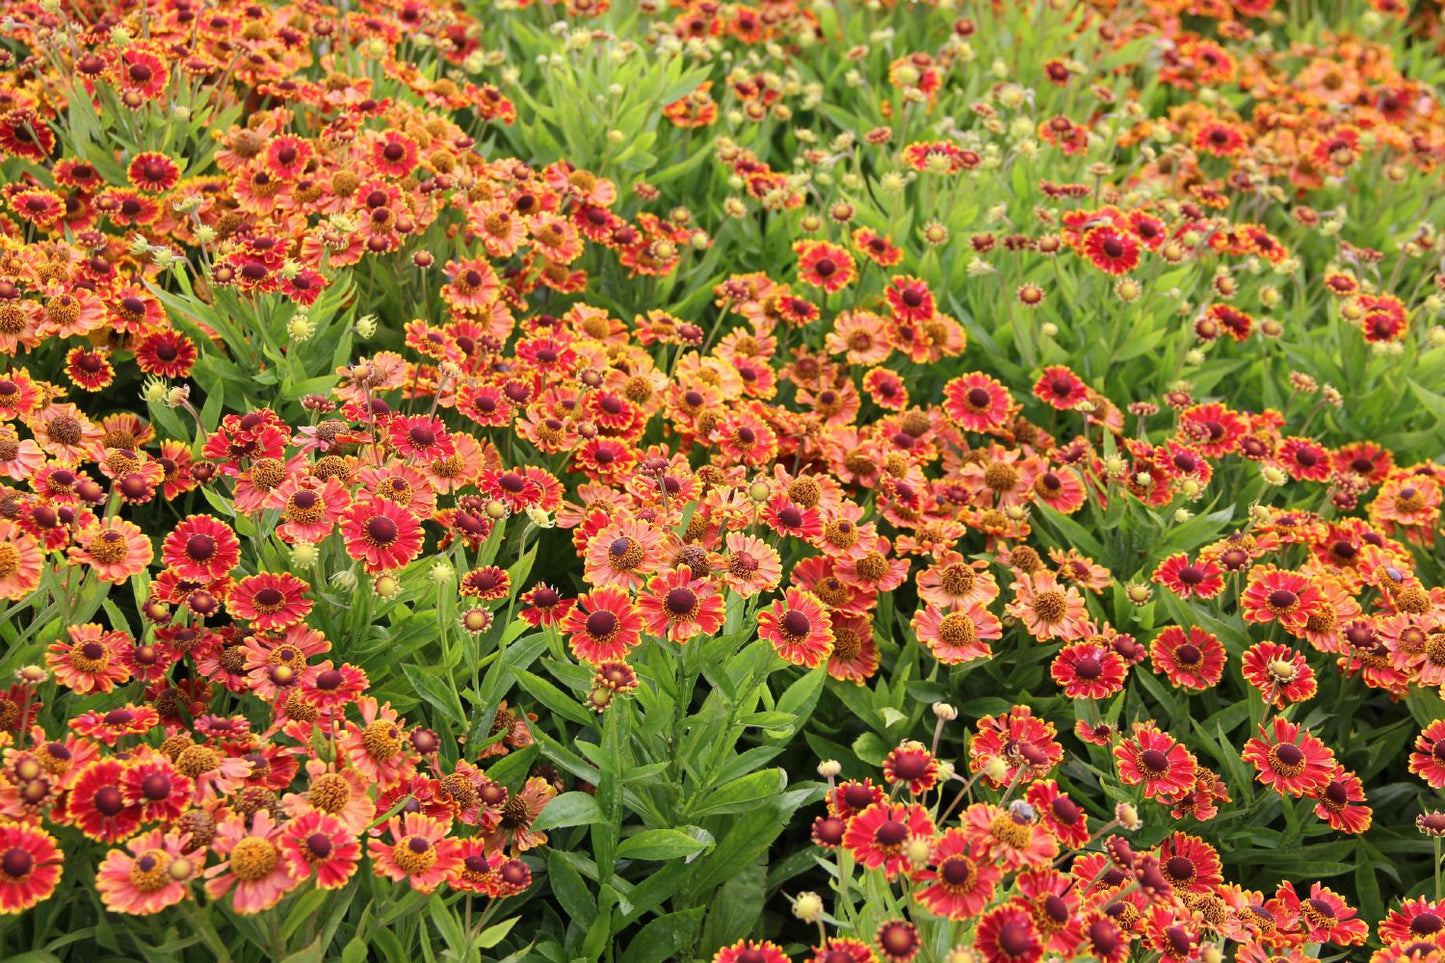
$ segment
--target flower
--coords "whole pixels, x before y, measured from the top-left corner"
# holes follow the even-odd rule
[[[1432,789],[1445,788],[1445,720],[1435,720],[1428,724],[1415,741],[1409,759],[1409,771],[1425,780]]]
[[[1042,571],[1020,577],[1012,586],[1016,598],[1005,607],[1008,613],[1021,621],[1025,629],[1040,642],[1057,639],[1068,641],[1080,638],[1085,634],[1087,623],[1087,611],[1082,597],[1073,586],[1063,587],[1052,573]]]
[[[911,871],[912,866],[905,851],[909,840],[916,837],[931,838],[935,831],[933,822],[924,808],[917,804],[900,804],[878,803],[863,809],[849,821],[842,843],[860,864],[871,869],[882,868],[889,879]]]
[[[95,885],[103,903],[109,911],[137,915],[150,915],[177,904],[191,895],[190,884],[201,868],[201,861],[187,854],[181,833],[154,829],[130,840],[124,848],[109,851],[97,871]]]
[[[1241,753],[1242,758],[1256,767],[1258,781],[1282,794],[1297,797],[1316,794],[1327,786],[1337,766],[1332,753],[1325,745],[1298,725],[1276,716],[1267,727],[1260,725],[1260,736],[1249,740]]]
[[[947,829],[934,844],[927,867],[916,874],[915,878],[920,888],[915,891],[916,900],[934,914],[953,920],[971,919],[979,915],[992,899],[1003,871],[979,844],[960,829]]]
[[[1192,596],[1202,599],[1213,599],[1224,589],[1223,570],[1214,562],[1202,558],[1196,563],[1190,563],[1187,556],[1182,553],[1177,553],[1165,559],[1156,569],[1151,579],[1154,583],[1163,586],[1183,598]]]
[[[301,881],[290,875],[278,848],[281,826],[263,809],[250,816],[250,827],[242,816],[228,816],[217,823],[210,849],[225,861],[206,870],[205,892],[212,899],[219,899],[230,892],[232,907],[238,914],[249,915],[272,908]]]
[[[46,665],[55,675],[57,682],[80,694],[112,691],[115,685],[128,681],[131,676],[130,668],[122,657],[123,648],[133,642],[125,633],[105,631],[98,623],[67,626],[68,642],[54,642],[47,649]]]
[[[1034,384],[1033,393],[1038,399],[1059,410],[1073,410],[1088,400],[1090,393],[1088,387],[1066,366],[1057,365],[1046,368]]]
[[[1066,695],[1072,698],[1101,699],[1108,698],[1122,690],[1129,666],[1112,648],[1089,639],[1065,645],[1055,657],[1051,665],[1051,675],[1055,682],[1062,686]]]
[[[790,963],[790,958],[780,946],[767,941],[741,940],[718,950],[712,959],[714,963]]]
[[[1196,626],[1191,626],[1187,634],[1179,626],[1168,626],[1156,636],[1151,646],[1151,655],[1155,671],[1164,674],[1174,686],[1202,692],[1219,684],[1227,658],[1225,649],[1216,636]]]
[[[1242,615],[1246,621],[1258,623],[1277,621],[1288,631],[1297,635],[1302,634],[1310,617],[1324,599],[1323,594],[1308,577],[1296,572],[1267,568],[1252,573],[1240,600]]]
[[[1361,834],[1370,827],[1373,818],[1370,807],[1363,805],[1366,801],[1362,782],[1358,776],[1337,764],[1329,782],[1318,793],[1314,810],[1316,815],[1338,831],[1354,834]]]
[[[403,568],[421,553],[423,536],[420,524],[410,512],[386,499],[370,498],[353,503],[341,516],[340,527],[347,554],[352,558],[362,562],[366,571],[371,574]]]
[[[640,642],[643,619],[627,592],[612,586],[602,586],[580,596],[561,624],[561,630],[569,636],[569,645],[577,658],[595,665],[624,659],[629,651]]]
[[[146,568],[154,556],[151,542],[137,525],[124,519],[111,517],[91,525],[77,534],[68,552],[69,559],[74,563],[88,565],[101,580],[115,584],[123,583]]]
[[[1194,787],[1196,761],[1186,748],[1151,724],[1142,723],[1135,726],[1132,738],[1121,741],[1114,751],[1121,780],[1127,785],[1144,785],[1144,795],[1166,801],[1180,799]]]
[[[974,945],[988,963],[1037,963],[1044,956],[1044,946],[1030,913],[1016,904],[1010,903],[992,910],[982,916],[975,932]]]
[[[809,669],[816,668],[826,660],[832,651],[835,642],[826,610],[818,597],[810,592],[789,587],[783,597],[758,612],[757,619],[759,637],[773,644],[778,654],[787,662]]]
[[[1285,911],[1297,915],[1304,928],[1310,942],[1347,946],[1363,944],[1370,934],[1368,924],[1357,918],[1357,910],[1349,906],[1340,895],[1318,883],[1312,884],[1307,898],[1300,899],[1290,882],[1280,884],[1276,897]]]
[[[1288,703],[1303,701],[1313,697],[1317,689],[1315,675],[1302,654],[1282,644],[1271,642],[1261,642],[1253,645],[1244,652],[1241,662],[1241,672],[1246,681],[1261,693],[1266,702],[1281,709]]]
[[[695,578],[690,568],[678,567],[669,572],[654,577],[647,583],[647,592],[638,598],[638,605],[646,630],[653,635],[681,644],[700,634],[714,635],[722,627],[724,620],[724,601],[709,579]]]
[[[181,521],[165,538],[162,545],[162,563],[185,579],[213,579],[225,577],[240,561],[240,542],[233,530],[218,519],[208,515],[191,515]]]
[[[406,813],[389,820],[388,831],[393,841],[389,844],[375,838],[368,842],[368,854],[373,861],[376,874],[398,882],[407,880],[414,889],[429,894],[461,865],[461,844],[448,836],[449,823],[420,813]]]
[[[263,573],[253,576],[249,576],[238,581],[226,603],[228,611],[235,617],[250,621],[257,630],[283,629],[301,622],[312,610],[313,602],[307,593],[310,587],[307,582],[289,573]]]
[[[939,662],[951,665],[987,658],[993,653],[987,640],[1001,638],[1002,624],[976,600],[967,606],[947,611],[929,606],[915,612],[911,624],[920,642],[926,645]]]
[[[921,743],[909,740],[902,743],[890,752],[883,762],[885,780],[891,784],[905,784],[912,795],[920,795],[933,789],[937,782],[940,770],[938,759]]]
[[[49,897],[60,879],[64,857],[54,837],[36,825],[0,818],[0,914],[15,914],[30,908]]]

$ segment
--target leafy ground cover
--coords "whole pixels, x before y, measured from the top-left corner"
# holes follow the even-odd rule
[[[1434,2],[851,3],[674,1],[240,3],[5,1],[0,61],[0,958],[175,961],[660,960],[987,963],[1444,958],[1445,600],[1439,547],[1445,378],[1440,7]]]

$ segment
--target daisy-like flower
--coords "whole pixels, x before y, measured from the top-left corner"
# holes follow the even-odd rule
[[[1176,831],[1167,837],[1159,844],[1157,855],[1160,869],[1176,890],[1194,893],[1207,893],[1223,882],[1222,866],[1218,853],[1207,843],[1199,837]]]
[[[396,414],[387,420],[387,437],[392,447],[403,457],[428,462],[449,457],[456,451],[455,443],[441,419],[434,416],[407,416]]]
[[[110,693],[116,684],[122,684],[130,679],[132,672],[121,656],[122,647],[133,642],[123,633],[106,631],[96,623],[67,626],[68,642],[56,641],[47,648],[46,667],[54,672],[57,682],[78,694],[94,692]]]
[[[953,920],[971,919],[979,915],[992,899],[1003,871],[982,846],[961,829],[954,828],[944,832],[934,844],[927,867],[919,871],[914,877],[920,886],[914,897],[933,914]]]
[[[983,957],[986,963],[1037,963],[1042,959],[1045,948],[1031,913],[1016,903],[1009,903],[985,913],[975,930],[974,947]]]
[[[495,829],[485,837],[485,841],[489,851],[499,851],[510,845],[515,854],[546,844],[548,838],[546,834],[533,828],[535,820],[557,795],[557,788],[541,776],[530,776],[520,791],[509,795],[503,806]]]
[[[937,660],[943,664],[954,665],[987,658],[993,653],[987,640],[1002,638],[1002,626],[999,620],[985,609],[977,600],[967,605],[948,610],[927,606],[915,612],[911,624],[919,641],[926,645]]]
[[[124,582],[145,569],[153,558],[153,548],[149,539],[141,529],[130,521],[114,517],[110,517],[91,525],[77,534],[67,554],[71,562],[88,566],[101,580],[115,584]]]
[[[782,576],[782,565],[777,551],[761,539],[743,532],[728,532],[724,542],[726,551],[723,557],[723,566],[720,576],[729,589],[745,599],[761,593],[776,588]]]
[[[25,822],[13,822],[0,817],[0,914],[17,914],[48,898],[54,890],[61,876],[64,857],[54,837],[38,826]]]
[[[1055,657],[1051,665],[1050,673],[1055,682],[1063,687],[1065,695],[1071,698],[1102,699],[1109,698],[1121,691],[1127,676],[1128,666],[1124,659],[1110,647],[1092,640],[1083,640],[1065,645]]]
[[[336,817],[352,834],[358,834],[365,830],[376,814],[376,809],[368,790],[370,784],[367,777],[357,769],[347,768],[329,770],[324,762],[314,758],[306,763],[308,787],[303,793],[289,793],[282,798],[282,805],[294,820],[308,811],[314,810]]]
[[[1185,554],[1177,553],[1166,558],[1155,570],[1152,577],[1154,583],[1165,587],[1183,599],[1192,596],[1204,599],[1211,599],[1218,595],[1224,588],[1223,570],[1213,561],[1201,558],[1198,562],[1191,563]]]
[[[780,946],[768,941],[741,940],[717,951],[713,958],[713,963],[791,963],[790,958]]]
[[[986,562],[968,562],[956,552],[948,550],[936,556],[935,563],[917,575],[916,584],[920,598],[932,605],[941,608],[967,607],[974,602],[987,606],[997,598],[999,591],[997,583],[988,571]]]
[[[885,802],[868,806],[849,821],[843,842],[860,864],[870,869],[882,868],[888,880],[912,871],[906,851],[909,840],[915,838],[931,839],[935,832],[934,823],[924,808],[917,804],[890,804]]]
[[[1409,771],[1424,780],[1433,789],[1445,788],[1445,720],[1436,720],[1427,725],[1415,741],[1409,759]]]
[[[1246,681],[1260,692],[1266,702],[1277,708],[1283,708],[1287,703],[1303,701],[1313,697],[1317,688],[1315,675],[1302,654],[1282,644],[1271,642],[1260,642],[1246,650],[1241,661],[1241,671]]]
[[[1033,394],[1040,400],[1057,410],[1073,410],[1090,398],[1090,390],[1068,366],[1056,365],[1044,369],[1033,388]]]
[[[1340,895],[1317,882],[1312,884],[1308,897],[1302,898],[1296,893],[1292,884],[1285,882],[1277,889],[1276,898],[1283,909],[1292,915],[1297,915],[1305,930],[1308,940],[1313,943],[1326,943],[1341,946],[1363,945],[1369,934],[1369,927],[1366,922],[1357,918],[1357,910],[1349,906]]]
[[[661,562],[662,534],[657,528],[641,520],[626,518],[603,527],[587,541],[584,556],[584,576],[588,582],[599,587],[612,586],[629,590],[639,590]]]
[[[405,736],[401,720],[389,702],[381,706],[372,696],[362,696],[359,702],[362,727],[349,722],[338,738],[338,745],[345,753],[351,765],[365,777],[385,789],[400,783],[414,772],[417,753]]]
[[[1357,775],[1337,765],[1327,785],[1319,791],[1314,811],[1316,815],[1338,831],[1354,834],[1362,833],[1370,827],[1372,820],[1372,810],[1363,803],[1367,802],[1362,782]]]
[[[1040,780],[1031,784],[1026,791],[1025,798],[1039,815],[1041,822],[1054,836],[1064,848],[1082,848],[1091,837],[1087,813],[1065,793],[1061,792],[1057,783],[1052,780]]]
[[[361,854],[361,846],[353,832],[335,817],[314,809],[303,813],[287,823],[276,843],[288,873],[295,879],[305,880],[315,873],[318,887],[324,890],[338,889],[346,885],[357,870]]]
[[[160,753],[149,753],[133,758],[121,775],[120,788],[125,805],[137,808],[142,822],[171,822],[178,818],[189,806],[194,783],[176,769],[170,758]]]
[[[96,872],[95,887],[108,911],[135,915],[151,915],[179,903],[190,895],[190,884],[202,867],[201,859],[186,853],[182,833],[153,829],[129,841],[124,848],[109,851]]]
[[[943,409],[957,426],[966,430],[985,433],[997,431],[1007,423],[1014,409],[1014,404],[1008,389],[996,379],[981,372],[973,372],[950,380],[944,387]]]
[[[403,568],[422,552],[423,534],[420,523],[409,511],[386,499],[370,498],[352,504],[341,517],[340,528],[348,556],[362,562],[367,573],[372,574]]]
[[[1133,736],[1120,742],[1114,751],[1120,777],[1126,785],[1142,785],[1145,796],[1167,802],[1181,798],[1194,788],[1197,762],[1185,747],[1150,723],[1136,724]]]
[[[831,653],[835,642],[827,612],[821,600],[811,592],[788,587],[783,597],[757,613],[759,637],[769,641],[785,661],[809,669],[815,668],[823,663]]]
[[[1299,635],[1303,633],[1310,617],[1324,599],[1323,593],[1308,576],[1295,572],[1268,568],[1253,571],[1240,600],[1242,615],[1246,621],[1258,623],[1277,621],[1292,634]]]
[[[1281,794],[1296,797],[1316,794],[1327,786],[1337,766],[1333,753],[1323,743],[1296,724],[1275,716],[1268,728],[1260,726],[1260,736],[1248,740],[1240,756],[1255,766],[1258,780]]]
[[[1082,238],[1082,252],[1096,268],[1110,275],[1123,275],[1134,269],[1140,261],[1141,246],[1138,240],[1129,232],[1118,230],[1111,226],[1105,225],[1091,228]]]
[[[570,647],[577,658],[595,665],[606,662],[624,660],[628,652],[640,642],[643,619],[629,594],[618,587],[604,586],[582,594],[561,624],[562,631],[568,634]]]
[[[920,795],[933,789],[937,782],[940,768],[938,759],[921,743],[909,740],[902,743],[890,752],[884,761],[883,767],[885,779],[889,784],[905,784],[911,794]]]
[[[254,914],[272,908],[301,881],[289,874],[278,845],[282,828],[265,809],[252,814],[249,821],[238,815],[225,817],[217,823],[210,849],[224,860],[206,871],[205,891],[210,899],[218,899],[230,893],[232,908],[240,915]]]
[[[1227,660],[1227,653],[1217,637],[1197,626],[1191,626],[1188,632],[1177,626],[1168,626],[1156,636],[1151,646],[1151,655],[1155,672],[1164,674],[1174,686],[1199,691],[1211,688],[1218,684]]]
[[[368,682],[366,673],[358,667],[344,663],[336,666],[328,659],[318,664],[308,665],[301,675],[300,686],[303,697],[308,704],[322,710],[341,709],[356,702],[366,690]]]
[[[1062,587],[1052,572],[1040,571],[1023,576],[1011,585],[1016,597],[1006,608],[1007,613],[1017,618],[1034,638],[1043,641],[1058,639],[1068,641],[1082,638],[1087,630],[1087,612],[1083,598],[1074,586]]]
[[[844,248],[825,242],[799,241],[794,243],[794,250],[798,255],[798,277],[803,283],[822,288],[829,293],[835,293],[850,284],[857,276],[856,265],[851,255]]]
[[[283,629],[301,622],[311,611],[314,602],[308,597],[309,583],[289,573],[263,573],[246,577],[236,583],[226,601],[227,610],[235,617],[249,621],[257,630]]]
[[[932,320],[937,312],[934,296],[926,283],[915,277],[900,275],[889,278],[884,294],[894,319],[901,324],[921,324]]]
[[[240,557],[240,543],[232,528],[210,515],[191,515],[181,521],[165,538],[162,545],[162,563],[182,578],[201,580],[223,578],[238,564]]]
[[[1445,930],[1445,900],[1432,900],[1420,897],[1403,901],[1399,907],[1391,910],[1378,925],[1378,934],[1381,942],[1387,945],[1405,944],[1415,939],[1430,939]]]
[[[646,629],[650,634],[682,644],[700,634],[715,635],[724,623],[724,600],[709,579],[694,577],[691,569],[680,566],[671,571],[654,577],[648,582],[647,591],[637,601]]]

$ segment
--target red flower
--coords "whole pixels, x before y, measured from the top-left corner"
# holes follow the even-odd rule
[[[237,582],[226,602],[227,609],[234,617],[250,621],[256,629],[265,630],[286,628],[302,621],[314,606],[307,594],[309,583],[289,573],[261,573],[244,578]]]
[[[0,822],[0,914],[14,914],[30,908],[51,895],[61,875],[64,857],[54,838],[38,826],[22,822]]]
[[[1416,739],[1409,760],[1409,771],[1425,780],[1432,789],[1445,788],[1445,720],[1435,720],[1428,725]]]
[[[1091,391],[1067,366],[1057,365],[1046,368],[1033,387],[1033,395],[1058,410],[1073,410],[1088,399]]]
[[[1211,560],[1201,558],[1197,563],[1190,563],[1186,554],[1178,553],[1167,557],[1156,569],[1151,580],[1167,588],[1182,598],[1193,596],[1203,599],[1212,599],[1222,591],[1224,585],[1223,570]]]
[[[980,372],[974,372],[950,380],[944,387],[943,409],[958,426],[966,430],[981,432],[993,432],[1008,422],[1014,407],[1010,392],[998,380]]]
[[[225,577],[240,561],[240,541],[230,527],[210,515],[190,515],[179,523],[166,537],[162,546],[162,562],[183,579],[204,580]]]
[[[1064,688],[1065,695],[1071,698],[1100,699],[1109,698],[1122,690],[1129,666],[1113,649],[1092,640],[1084,640],[1065,645],[1055,657],[1051,665],[1051,675],[1055,682]]]
[[[81,770],[71,785],[64,812],[65,821],[81,830],[86,836],[99,842],[114,843],[125,839],[137,832],[141,822],[141,808],[135,805],[127,805],[121,786],[124,764],[115,758],[103,758],[92,762]]]
[[[1266,567],[1253,572],[1240,600],[1243,616],[1248,622],[1263,623],[1277,620],[1290,633],[1298,636],[1302,634],[1310,617],[1324,601],[1323,594],[1310,578],[1299,573]]]
[[[884,293],[894,318],[900,323],[913,324],[931,321],[937,312],[933,294],[925,282],[915,277],[900,275],[890,278]]]
[[[772,643],[780,656],[789,663],[812,669],[822,664],[831,653],[835,642],[827,612],[821,600],[810,592],[788,587],[783,599],[777,600],[757,614],[759,637]]]
[[[576,657],[594,665],[624,659],[629,651],[639,643],[643,621],[629,595],[621,589],[611,586],[602,586],[580,596],[561,624],[562,631],[569,634],[569,644]]]
[[[1314,810],[1318,817],[1325,820],[1336,830],[1353,834],[1362,833],[1370,827],[1372,820],[1372,810],[1363,804],[1366,800],[1362,782],[1358,776],[1337,765],[1329,783],[1319,792]]]
[[[933,789],[937,782],[940,770],[939,761],[921,742],[905,741],[889,753],[883,764],[884,777],[889,784],[905,784],[912,795],[920,795]]]
[[[275,844],[290,876],[302,881],[315,872],[319,889],[330,890],[346,886],[358,867],[362,847],[355,835],[337,818],[317,810],[310,810],[299,815],[286,824]]]
[[[1037,963],[1044,955],[1044,945],[1031,914],[1016,903],[1010,903],[992,910],[982,917],[975,933],[974,948],[982,953],[987,963]]]
[[[1292,884],[1285,882],[1279,886],[1275,897],[1287,912],[1297,915],[1303,925],[1309,941],[1315,943],[1329,943],[1342,946],[1363,944],[1368,937],[1369,927],[1364,921],[1356,918],[1357,911],[1348,905],[1341,896],[1317,882],[1311,886],[1309,898],[1300,899]]]
[[[1141,247],[1139,241],[1131,234],[1118,230],[1111,226],[1104,225],[1090,229],[1082,238],[1082,252],[1096,268],[1112,275],[1121,275],[1129,272],[1139,264]]]
[[[790,963],[790,957],[776,944],[766,941],[741,940],[736,943],[718,950],[713,959],[713,963]]]
[[[711,581],[694,577],[690,568],[679,566],[671,571],[655,576],[649,581],[646,594],[639,597],[638,603],[647,631],[654,635],[681,644],[700,634],[715,635],[724,623],[724,601]]]
[[[1152,642],[1151,654],[1155,671],[1164,674],[1174,686],[1200,691],[1211,688],[1218,684],[1227,660],[1227,653],[1215,635],[1195,626],[1190,627],[1188,634],[1179,626],[1168,626]]]
[[[896,804],[880,803],[868,807],[849,821],[843,842],[860,864],[870,869],[882,868],[890,880],[913,869],[906,852],[909,840],[915,837],[929,839],[934,835],[935,827],[926,810],[918,804]]]
[[[1242,658],[1241,670],[1244,678],[1262,694],[1266,702],[1277,708],[1283,708],[1287,703],[1302,701],[1313,697],[1317,688],[1314,672],[1306,662],[1304,655],[1282,644],[1271,642],[1260,642],[1247,649]]]
[[[841,247],[824,242],[799,241],[794,243],[794,251],[799,255],[798,276],[806,284],[822,288],[829,293],[835,293],[852,282],[857,275],[855,262],[849,253]]]
[[[342,516],[340,526],[348,556],[361,561],[369,574],[402,568],[420,554],[423,542],[423,532],[415,516],[389,500],[370,498],[353,504]]]
[[[1082,848],[1090,838],[1087,813],[1066,794],[1061,792],[1054,780],[1041,780],[1030,784],[1024,797],[1034,808],[1043,823],[1064,848]]]
[[[934,914],[953,920],[970,919],[979,915],[992,899],[1002,874],[1001,868],[988,852],[960,828],[946,830],[934,845],[927,867],[917,873],[916,878],[921,887],[915,894],[916,900]]]
[[[1241,754],[1242,758],[1256,767],[1258,780],[1281,794],[1297,797],[1317,794],[1328,785],[1337,766],[1333,754],[1324,744],[1297,725],[1275,716],[1269,729],[1260,726],[1260,736],[1247,742]]]
[[[1136,724],[1133,737],[1122,741],[1114,750],[1121,780],[1127,785],[1143,784],[1145,796],[1165,801],[1178,800],[1194,788],[1196,763],[1194,757],[1180,744],[1150,723]]]

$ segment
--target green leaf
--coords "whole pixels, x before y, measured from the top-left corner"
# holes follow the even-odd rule
[[[685,857],[693,857],[712,846],[711,836],[701,829],[695,830],[708,839],[702,840],[680,829],[669,829],[645,830],[623,840],[616,851],[619,859],[632,859],[662,861]]]
[[[418,666],[402,662],[401,667],[404,675],[422,698],[456,726],[463,726],[466,722],[466,718],[458,699],[446,684],[428,671]]]
[[[533,829],[545,830],[592,824],[604,820],[603,814],[594,797],[586,793],[574,791],[557,796],[548,803],[533,823]]]
[[[653,920],[634,937],[621,957],[623,963],[661,963],[672,958],[691,942],[707,908],[700,906],[683,911],[666,915]]]

